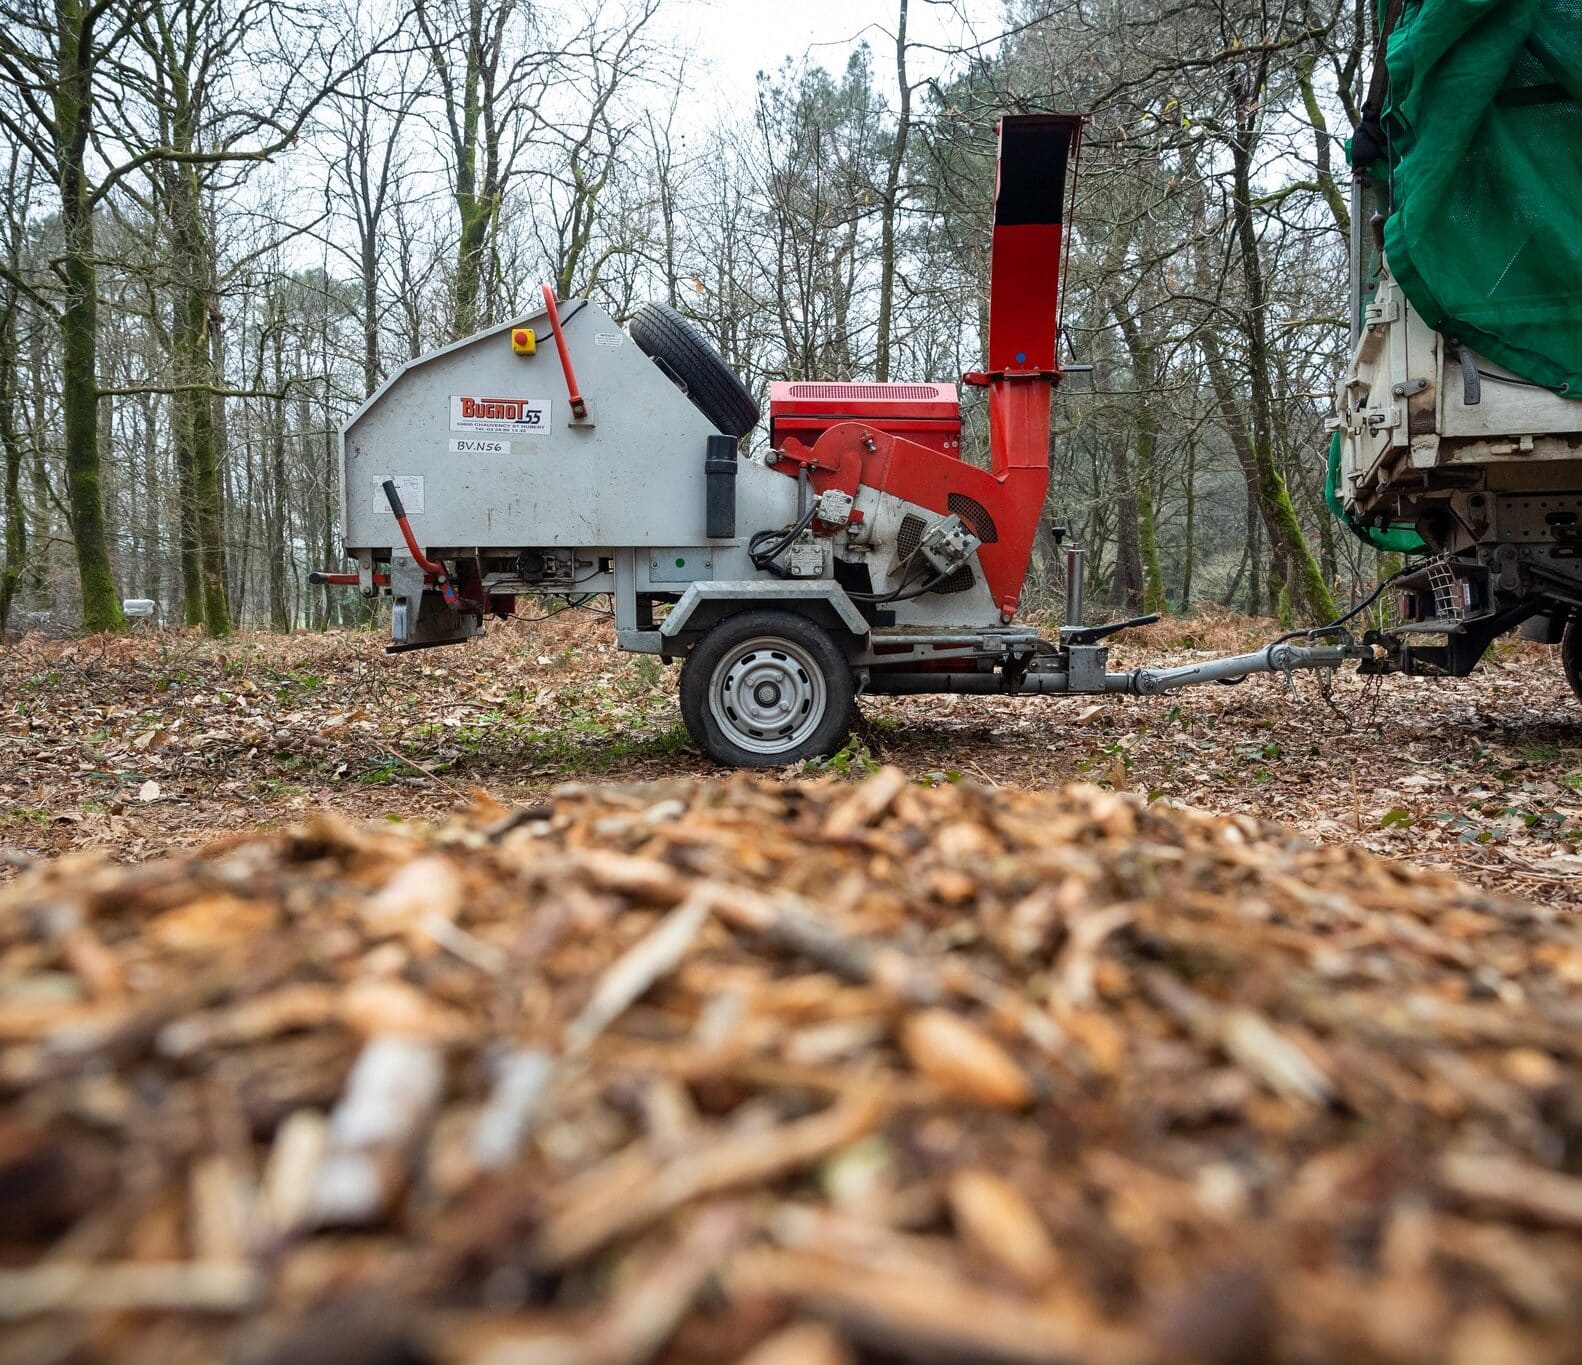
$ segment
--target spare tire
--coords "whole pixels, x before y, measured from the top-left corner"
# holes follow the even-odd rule
[[[678,312],[664,304],[653,302],[640,306],[628,323],[629,334],[641,350],[654,359],[700,410],[720,431],[740,439],[757,424],[760,414],[757,402],[696,326]]]

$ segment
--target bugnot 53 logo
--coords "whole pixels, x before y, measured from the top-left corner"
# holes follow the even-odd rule
[[[483,432],[513,436],[534,434],[548,428],[550,420],[550,401],[546,399],[452,395],[450,399],[450,426],[453,431]]]

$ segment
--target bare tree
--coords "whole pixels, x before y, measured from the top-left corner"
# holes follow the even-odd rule
[[[413,12],[432,71],[431,93],[441,109],[457,229],[451,292],[450,334],[455,338],[474,331],[487,314],[488,265],[505,193],[520,169],[530,139],[538,124],[538,111],[560,73],[557,47],[545,44],[539,16],[525,0],[416,0]]]

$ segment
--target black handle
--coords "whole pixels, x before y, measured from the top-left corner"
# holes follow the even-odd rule
[[[1111,623],[1082,628],[1078,631],[1062,632],[1063,641],[1068,644],[1093,644],[1122,630],[1156,623],[1162,618],[1157,614],[1148,614]]]
[[[393,513],[397,519],[404,519],[406,514],[395,483],[393,479],[386,479],[381,486],[387,498]]]

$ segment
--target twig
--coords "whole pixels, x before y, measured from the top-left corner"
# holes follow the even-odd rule
[[[608,1025],[679,964],[696,939],[710,913],[710,900],[697,894],[669,913],[663,921],[606,969],[586,1006],[565,1030],[564,1051],[572,1057],[586,1050]]]
[[[387,746],[374,742],[372,746],[399,762],[406,764],[465,801],[471,802],[472,794],[457,787],[440,776],[431,769]]]
[[[231,1262],[190,1262],[60,1263],[0,1271],[0,1321],[50,1313],[170,1311],[229,1313],[244,1311],[256,1302],[264,1287],[257,1271],[248,1265]]]
[[[883,1107],[872,1094],[862,1089],[817,1114],[767,1130],[738,1130],[661,1166],[650,1162],[641,1148],[622,1150],[579,1181],[570,1198],[541,1228],[535,1249],[537,1265],[550,1269],[571,1265],[618,1237],[639,1231],[696,1199],[765,1182],[813,1164],[866,1135],[883,1117]]]
[[[714,1206],[704,1211],[682,1238],[639,1277],[625,1284],[613,1301],[601,1310],[596,1323],[543,1335],[509,1337],[492,1344],[477,1357],[477,1365],[635,1365],[648,1360],[665,1344],[714,1275],[724,1266],[747,1232],[747,1221],[739,1209]]]

